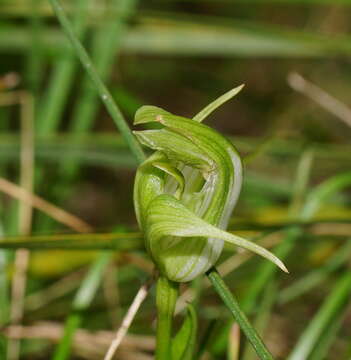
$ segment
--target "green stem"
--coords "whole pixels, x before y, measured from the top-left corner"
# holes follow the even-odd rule
[[[101,252],[98,258],[91,266],[86,277],[84,279],[74,299],[72,312],[71,313],[66,320],[65,324],[63,337],[55,350],[53,357],[53,360],[64,360],[69,358],[74,334],[79,327],[82,321],[82,312],[88,309],[91,304],[99,286],[103,275],[112,257],[113,253],[109,252]]]
[[[260,304],[258,304],[256,317],[253,322],[253,325],[257,331],[258,331],[263,335],[267,329],[268,323],[271,317],[271,313],[274,305],[277,294],[277,285],[275,280],[273,279],[267,286],[264,290]],[[242,355],[242,360],[254,360],[257,358],[252,348],[246,343],[242,352],[243,356]]]
[[[35,96],[39,93],[38,92],[42,75],[43,63],[41,36],[43,32],[43,25],[42,20],[40,14],[40,10],[41,0],[31,0],[31,4],[32,10],[30,18],[30,29],[32,37],[32,48],[30,52],[27,67],[27,72],[28,84],[31,91]]]
[[[7,271],[8,258],[8,254],[4,251],[0,251],[0,310],[1,308],[0,315],[0,327],[8,321],[9,309],[10,305],[9,290],[9,283]]]
[[[124,234],[114,233],[99,234],[93,233],[91,234],[69,234],[53,235],[26,236],[4,237],[0,239],[0,249],[14,249],[23,248],[31,250],[55,250],[59,249],[80,250],[102,250],[127,251],[140,250],[143,245],[141,237],[141,234],[137,233]]]
[[[223,280],[215,268],[211,268],[207,273],[207,275],[212,284],[214,288],[225,304],[229,310],[255,350],[259,358],[265,360],[272,360],[273,358],[272,354],[268,350],[260,337],[248,320],[245,314],[241,310],[238,302],[224,282]]]
[[[37,121],[37,135],[51,135],[57,131],[66,104],[69,98],[71,88],[75,78],[74,74],[78,63],[72,48],[56,57],[54,67],[51,74],[51,79],[44,96],[40,104]],[[72,25],[77,38],[82,39],[86,33],[89,14],[89,6],[91,2],[90,0],[79,0],[74,2],[73,8],[74,14],[72,21]]]
[[[160,276],[157,282],[156,299],[157,312],[158,316],[157,323],[156,346],[156,353],[155,360],[166,360],[170,359],[171,353],[170,351],[172,327],[172,321],[174,313],[176,301],[178,293],[178,284],[167,279],[166,277]]]
[[[60,23],[66,34],[70,40],[73,47],[83,66],[87,72],[98,93],[115,123],[137,160],[141,162],[145,160],[145,156],[141,147],[133,135],[123,115],[117,106],[111,94],[102,81],[93,64],[88,54],[75,34],[71,24],[58,0],[49,0]]]

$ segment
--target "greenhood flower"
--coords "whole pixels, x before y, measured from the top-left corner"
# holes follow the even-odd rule
[[[240,91],[242,87],[238,87],[225,94],[203,110],[192,119],[177,116],[155,106],[142,106],[135,115],[135,124],[158,123],[162,125],[162,129],[138,131],[134,132],[142,144],[156,151],[137,170],[134,189],[134,202],[137,220],[144,234],[146,248],[162,274],[171,280],[178,282],[187,282],[204,273],[216,263],[223,249],[224,241],[252,251],[272,261],[283,270],[287,271],[283,263],[269,251],[249,241],[225,231],[230,217],[240,193],[242,181],[242,165],[240,157],[232,143],[216,131],[200,122],[219,106]]]

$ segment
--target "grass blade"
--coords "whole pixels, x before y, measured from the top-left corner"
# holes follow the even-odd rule
[[[8,255],[6,252],[2,251],[0,253],[0,310],[1,308],[0,315],[0,326],[4,324],[8,321],[8,317],[9,313],[8,314],[10,304],[9,297],[9,283],[8,279],[7,270]]]
[[[256,331],[249,322],[246,316],[240,308],[239,304],[218,273],[214,267],[207,274],[207,275],[213,286],[216,291],[221,298],[248,339],[252,345],[260,359],[273,359],[272,355],[266,347],[259,336]]]
[[[267,57],[290,58],[298,57],[317,58],[327,58],[350,55],[351,50],[349,36],[339,35],[330,36],[293,29],[285,30],[280,27],[262,23],[231,21],[223,21],[223,18],[196,17],[192,15],[191,21],[174,21],[168,13],[162,13],[156,18],[145,17],[139,19],[142,23],[127,32],[122,42],[121,47],[123,53],[132,54],[151,54],[181,56],[209,56],[229,58],[236,57]],[[5,24],[0,31],[0,51],[16,53],[28,50],[28,35],[24,29],[20,27],[15,28]],[[42,40],[47,54],[55,56],[68,49],[68,44],[57,30],[50,29],[43,35]]]
[[[27,67],[27,75],[29,87],[35,96],[38,92],[42,77],[43,63],[43,51],[41,41],[41,35],[43,32],[43,25],[39,10],[42,0],[31,0],[30,2],[32,9],[30,19],[30,24],[32,39],[32,47],[31,51],[29,55]]]
[[[334,271],[345,263],[349,259],[349,255],[351,250],[351,240],[348,240],[346,244],[341,247],[328,261],[323,267],[312,271],[304,275],[301,279],[296,281],[290,286],[280,291],[279,296],[279,303],[283,304],[293,300],[311,290],[316,286],[320,284],[328,277],[330,273]]]
[[[276,299],[277,293],[277,289],[275,281],[271,281],[266,288],[262,297],[262,300],[257,310],[257,315],[255,319],[254,323],[255,329],[263,335],[267,327],[268,322],[270,318],[271,312]],[[247,344],[244,348],[242,360],[252,360],[257,359],[252,349]]]
[[[0,249],[17,249],[22,248],[40,250],[53,250],[58,249],[81,250],[105,249],[108,250],[135,250],[143,248],[142,238],[140,233],[129,233],[125,234],[115,233],[107,233],[105,234],[76,234],[31,236],[15,237],[11,237],[5,238],[0,241]]]
[[[348,311],[348,307],[346,306],[332,321],[330,325],[325,329],[320,337],[318,342],[311,354],[308,360],[315,360],[326,359],[328,355],[328,351],[333,343],[338,334],[338,332],[342,326]]]
[[[53,133],[57,128],[66,103],[68,99],[69,92],[74,80],[74,73],[77,65],[77,61],[74,54],[73,49],[69,49],[69,50],[61,54],[55,64],[49,85],[40,107],[41,110],[38,115],[37,128],[37,135],[48,135]],[[88,15],[88,5],[91,0],[80,0],[74,4],[76,8],[74,20],[74,31],[76,32],[78,39],[82,37],[86,29],[86,23]]]
[[[60,4],[57,0],[49,0],[66,34],[69,38],[76,53],[85,69],[89,75],[93,83],[108,111],[125,140],[129,146],[131,151],[139,162],[142,162],[145,158],[144,152],[132,133],[124,117],[114,101],[112,96],[100,78],[88,54],[76,36],[73,29]]]
[[[187,312],[186,317],[180,329],[172,341],[171,348],[172,360],[190,360],[194,359],[194,352],[196,343],[197,329],[197,317],[196,312],[193,306],[190,303],[187,308]]]
[[[169,280],[165,277],[161,275],[157,281],[156,295],[157,319],[156,348],[155,360],[168,360],[171,356],[171,347],[172,325],[176,301],[179,289],[179,284]]]
[[[314,348],[319,338],[325,329],[335,317],[338,312],[349,300],[351,289],[351,272],[348,271],[339,279],[334,288],[319,310],[300,337],[299,340],[293,350],[288,359],[291,360],[305,360]]]
[[[87,275],[84,279],[74,299],[72,312],[66,321],[64,330],[64,334],[58,347],[56,349],[52,360],[63,360],[68,359],[69,355],[73,336],[75,332],[80,325],[82,320],[82,311],[87,310],[91,303],[96,293],[103,276],[104,272],[112,257],[112,253],[108,252],[109,253],[101,253],[97,261],[94,262],[90,268]]]
[[[104,82],[109,78],[112,70],[112,66],[115,58],[118,54],[121,43],[126,27],[125,21],[130,16],[134,9],[136,0],[114,0],[110,6],[118,8],[118,16],[108,16],[106,25],[101,28],[95,35],[93,41],[92,56],[92,60],[101,79]],[[80,135],[88,131],[91,127],[97,112],[99,103],[95,89],[91,86],[91,82],[87,74],[83,79],[80,95],[78,95],[79,101],[74,111],[70,129],[70,134]],[[68,170],[71,179],[74,174],[75,164],[70,162],[63,168],[66,175]]]

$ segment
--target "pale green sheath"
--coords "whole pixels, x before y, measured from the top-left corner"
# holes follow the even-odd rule
[[[143,106],[136,113],[134,124],[157,122],[164,126],[159,130],[149,130],[134,132],[141,143],[156,151],[137,170],[134,189],[134,203],[138,222],[144,234],[146,249],[162,274],[172,281],[181,282],[189,281],[206,272],[219,258],[225,241],[255,252],[272,261],[285,271],[287,271],[283,263],[271,253],[258,245],[225,231],[230,217],[240,193],[242,181],[242,165],[240,157],[231,142],[214,130],[200,123],[204,118],[220,105],[240,91],[242,87],[238,87],[225,94],[207,107],[192,119],[173,115],[166,111],[153,106]]]

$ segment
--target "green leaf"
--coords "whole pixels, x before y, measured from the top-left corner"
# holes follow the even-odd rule
[[[169,360],[171,356],[171,342],[172,324],[172,320],[174,315],[175,307],[179,289],[179,284],[176,283],[161,275],[158,279],[157,284],[156,291],[156,295],[157,319],[156,349],[155,360]]]
[[[215,110],[223,104],[235,96],[243,89],[244,85],[244,84],[241,85],[232,89],[215,100],[208,105],[206,107],[193,117],[193,121],[194,120],[198,122],[201,122],[207,117]]]
[[[327,279],[330,273],[334,271],[340,267],[349,260],[349,256],[351,251],[351,239],[350,239],[336,251],[335,254],[329,257],[326,263],[323,267],[319,267],[309,272],[304,274],[302,278],[295,281],[289,286],[280,290],[278,299],[280,304],[284,304],[295,299],[300,296],[311,290],[321,283]]]
[[[112,250],[116,251],[123,250],[123,251],[139,249],[142,247],[142,235],[139,233],[127,233],[123,234],[115,233],[105,233],[96,234],[67,234],[49,235],[27,236],[21,236],[5,237],[0,240],[0,249],[13,249],[24,248],[34,250],[40,250],[44,251],[50,249],[55,250],[59,249],[76,250],[96,250],[101,249]]]
[[[66,320],[64,329],[64,333],[55,351],[53,358],[55,360],[64,360],[69,358],[69,356],[74,334],[80,325],[83,319],[82,311],[87,310],[91,304],[96,294],[102,280],[105,271],[113,255],[113,252],[101,252],[98,258],[92,264],[87,274],[83,280],[74,298],[72,311]]]
[[[351,279],[351,272],[347,271],[340,278],[320,308],[317,313],[309,323],[307,327],[301,335],[296,345],[288,359],[291,360],[304,360],[308,358],[322,334],[325,330],[337,316],[338,312],[348,304],[350,303]]]
[[[195,310],[193,306],[190,303],[187,307],[187,314],[181,328],[176,335],[172,342],[171,352],[172,356],[172,360],[192,360],[195,348],[196,339],[197,331],[197,318]]]
[[[309,195],[306,201],[306,203],[301,214],[301,220],[309,220],[316,212],[319,209],[323,202],[325,202],[328,197],[346,187],[349,187],[351,184],[351,173],[350,171],[342,173],[332,177],[316,187]]]
[[[251,325],[246,316],[241,309],[237,300],[228,288],[219,274],[215,268],[211,268],[207,273],[207,275],[213,286],[215,290],[223,301],[226,306],[231,313],[245,335],[255,350],[259,358],[260,359],[269,360],[273,360],[273,356],[269,351],[258,334],[254,327]]]
[[[49,0],[52,7],[62,27],[70,41],[75,52],[90,78],[100,97],[105,106],[125,140],[134,156],[140,163],[145,160],[145,155],[140,145],[136,140],[131,131],[123,115],[114,100],[111,94],[101,79],[89,55],[77,37],[71,23],[65,13],[61,4],[58,0]]]

